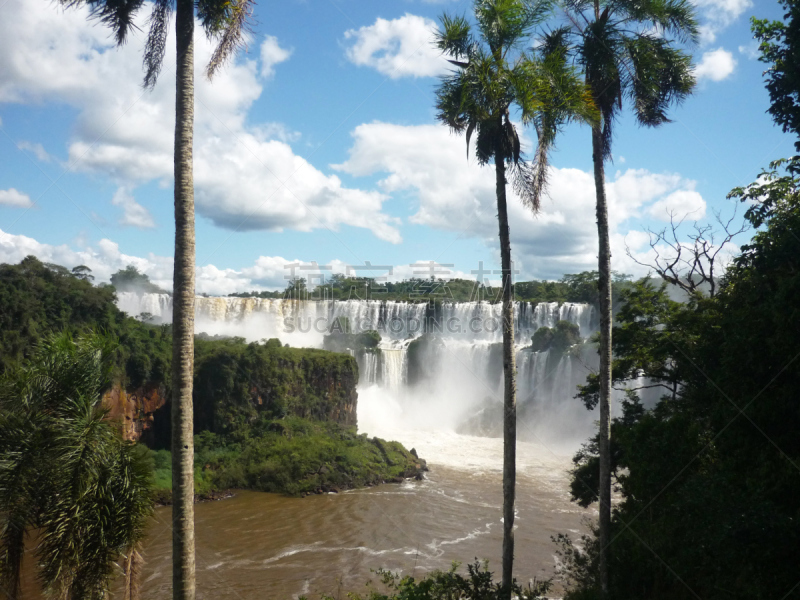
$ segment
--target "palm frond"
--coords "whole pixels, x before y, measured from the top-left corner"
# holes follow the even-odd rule
[[[474,120],[470,121],[466,131],[466,141],[467,159],[469,156],[469,145],[471,136],[475,129],[477,125],[477,121]]]
[[[101,393],[108,379],[111,352],[109,340],[91,334],[74,339],[67,333],[46,338],[39,346],[29,363],[0,381],[0,510],[3,514],[0,536],[0,580],[13,590],[19,577],[19,547],[26,531],[35,528],[39,531],[39,542],[35,551],[40,565],[39,577],[49,594],[79,598],[103,598],[115,563],[121,551],[142,538],[145,519],[152,509],[149,491],[152,469],[147,457],[140,448],[122,440],[119,432],[107,421],[101,403]],[[18,402],[9,401],[16,395]]]
[[[3,511],[3,522],[0,531],[0,584],[9,600],[16,600],[20,597],[21,585],[21,571],[24,552],[26,531],[32,526],[29,516],[20,510],[14,510],[18,505],[14,507],[6,505]]]
[[[170,20],[173,8],[172,0],[156,0],[151,13],[148,19],[149,29],[143,56],[143,64],[145,72],[143,87],[150,90],[155,86],[163,64],[168,36]]]
[[[515,163],[519,163],[521,152],[521,145],[519,137],[515,127],[508,117],[508,114],[504,119],[504,143],[505,149],[504,156]]]
[[[475,156],[479,164],[484,165],[488,164],[495,157],[496,145],[496,139],[501,133],[495,121],[487,120],[479,123],[477,129]]]
[[[539,212],[541,205],[541,197],[545,193],[547,184],[547,152],[540,156],[537,150],[537,156],[533,162],[521,160],[509,167],[513,189],[523,203],[527,207],[535,214]]]
[[[465,16],[452,17],[445,12],[440,18],[442,25],[442,29],[436,32],[434,38],[434,45],[445,54],[455,57],[457,59],[469,57],[470,50],[475,43],[472,37],[470,25]]]
[[[682,51],[671,46],[666,40],[650,35],[641,35],[626,40],[625,49],[632,65],[633,76],[627,90],[632,103],[637,120],[641,125],[656,126],[668,122],[667,109],[673,104],[679,104],[690,94],[695,84],[695,78],[692,72],[691,58]]]
[[[66,8],[71,8],[84,5],[89,5],[92,18],[97,20],[112,30],[117,44],[121,45],[125,42],[130,31],[137,28],[134,22],[136,14],[143,4],[145,0],[59,0],[60,4]]]
[[[246,37],[250,30],[255,0],[199,0],[198,5],[198,16],[209,38],[219,38],[218,43],[206,69],[207,76],[210,80],[220,67],[226,63],[240,48],[244,47]]]
[[[522,41],[530,36],[534,27],[539,24],[552,12],[553,4],[552,0],[476,0],[474,5],[477,24],[492,53],[496,59],[501,58],[509,50],[515,47]]]
[[[688,0],[613,0],[613,10],[624,14],[625,20],[650,25],[659,32],[672,37],[683,43],[697,43],[699,36],[699,29],[695,6]]]
[[[540,42],[537,48],[537,55],[541,60],[545,60],[549,57],[556,56],[562,56],[566,58],[570,49],[568,38],[571,32],[569,26],[563,26],[548,31],[541,37]]]

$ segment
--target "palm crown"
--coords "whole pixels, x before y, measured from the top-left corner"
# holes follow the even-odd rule
[[[196,14],[208,38],[216,39],[218,43],[206,70],[209,78],[243,45],[255,2],[251,0],[194,0]],[[155,0],[148,20],[149,28],[143,59],[145,73],[144,86],[151,89],[157,81],[164,59],[170,20],[174,9],[174,0]],[[93,17],[111,29],[118,44],[125,43],[131,30],[136,29],[135,17],[144,4],[144,0],[58,0],[65,7],[88,5]]]
[[[472,26],[465,17],[442,16],[442,30],[437,33],[436,46],[452,58],[457,70],[443,80],[437,92],[438,119],[457,133],[466,133],[467,151],[472,135],[476,134],[476,157],[480,164],[486,164],[492,159],[506,162],[513,172],[515,189],[528,206],[538,211],[541,194],[545,187],[548,163],[547,158],[559,127],[572,119],[592,122],[597,112],[585,87],[567,61],[567,55],[562,48],[541,47],[537,52],[521,47],[551,11],[550,0],[475,0],[474,11],[478,36],[473,34]],[[512,119],[512,111],[518,111],[523,125],[534,125],[538,136],[538,148],[532,164],[523,160],[520,138]]]
[[[629,101],[639,125],[654,127],[668,122],[667,109],[674,103],[679,103],[690,94],[695,84],[690,55],[675,45],[697,42],[699,32],[693,6],[688,0],[621,0],[603,1],[567,0],[562,4],[570,25],[556,29],[546,36],[545,45],[551,48],[561,48],[563,52],[572,51],[583,70],[594,100],[602,115],[603,158],[610,158],[613,123],[625,100]]]

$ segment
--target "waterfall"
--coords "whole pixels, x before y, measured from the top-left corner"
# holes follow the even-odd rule
[[[369,352],[365,351],[361,353],[362,359],[359,363],[360,377],[359,383],[366,385],[370,385],[378,383],[378,354],[374,352]]]
[[[353,333],[377,329],[382,339],[377,351],[363,350],[352,352],[358,363],[360,389],[377,386],[385,394],[403,395],[405,403],[416,403],[429,419],[435,406],[442,409],[436,418],[458,427],[479,412],[487,418],[486,407],[499,407],[503,394],[501,305],[484,302],[442,302],[436,303],[370,300],[306,300],[217,297],[196,297],[196,331],[214,335],[237,336],[252,341],[275,338],[294,347],[322,347],[323,339],[337,318],[346,318]],[[594,351],[587,351],[585,360],[570,355],[552,356],[550,351],[531,352],[530,338],[539,327],[554,327],[558,321],[565,320],[578,326],[582,338],[587,339],[597,327],[594,307],[588,304],[547,302],[539,303],[515,302],[513,306],[516,346],[518,405],[520,415],[528,415],[533,427],[541,430],[562,428],[553,419],[576,419],[590,425],[592,417],[574,397],[577,384],[585,380],[587,369],[596,358]],[[120,309],[135,317],[148,313],[153,323],[169,323],[172,316],[172,297],[167,294],[141,294],[120,291],[117,304]],[[413,341],[429,340],[414,365],[417,381],[409,383],[409,346]],[[573,406],[581,409],[573,415]]]
[[[404,384],[406,380],[406,376],[407,356],[404,348],[388,348],[381,350],[382,365],[381,382],[384,387],[390,390],[399,390]]]

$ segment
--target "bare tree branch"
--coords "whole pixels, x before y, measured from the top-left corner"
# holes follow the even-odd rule
[[[710,298],[716,294],[719,276],[724,270],[721,253],[736,237],[749,229],[749,224],[744,221],[738,229],[734,224],[737,213],[735,209],[730,218],[724,219],[719,211],[714,211],[715,224],[694,221],[691,226],[692,230],[683,237],[680,233],[681,227],[687,219],[688,214],[676,222],[674,212],[669,212],[670,222],[669,226],[659,231],[648,229],[650,247],[654,254],[653,263],[642,262],[634,254],[626,244],[626,254],[636,263],[653,271],[665,281],[682,289],[691,295],[702,295],[707,287]]]

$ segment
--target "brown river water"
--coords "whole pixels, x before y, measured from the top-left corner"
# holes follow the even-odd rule
[[[305,595],[312,599],[324,593],[343,598],[348,591],[364,591],[365,582],[378,579],[371,571],[380,568],[417,576],[433,569],[448,569],[453,561],[488,560],[490,570],[499,573],[502,532],[501,489],[502,439],[474,437],[436,429],[435,418],[427,429],[403,427],[385,414],[371,414],[369,395],[359,394],[359,428],[386,439],[397,439],[427,460],[430,470],[424,481],[412,481],[332,494],[295,498],[257,492],[239,491],[233,498],[196,505],[197,597],[212,600],[290,599]],[[584,532],[586,517],[596,518],[593,512],[584,510],[569,501],[568,474],[572,444],[559,449],[533,442],[518,443],[518,460],[515,575],[521,582],[553,576],[556,567],[554,534]],[[167,600],[171,597],[171,513],[169,507],[157,509],[145,543],[142,599]]]
[[[381,568],[419,576],[432,569],[447,569],[454,560],[465,563],[477,558],[489,560],[490,570],[499,571],[502,533],[501,508],[501,440],[427,431],[394,435],[429,460],[430,470],[425,481],[413,481],[300,499],[255,492],[239,492],[234,498],[196,505],[198,598],[243,599],[317,597],[324,592],[338,598],[346,592],[363,590],[366,582],[377,577],[370,570]],[[552,576],[555,568],[555,546],[550,537],[560,532],[576,533],[584,529],[581,520],[590,514],[569,502],[567,470],[570,457],[556,454],[538,444],[520,443],[517,498],[515,575],[522,581]],[[143,598],[158,600],[170,599],[170,508],[158,509],[145,548]]]

